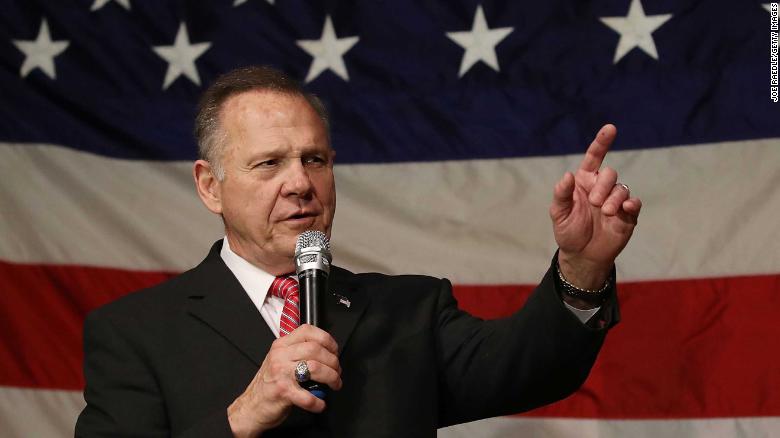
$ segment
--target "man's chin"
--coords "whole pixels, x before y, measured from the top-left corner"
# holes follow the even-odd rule
[[[293,252],[298,238],[303,232],[312,230],[323,232],[330,240],[330,227],[322,222],[319,217],[309,217],[304,220],[301,219],[281,221],[278,225],[282,225],[276,230],[282,232],[277,234],[278,237],[285,236],[285,239],[289,238],[289,241],[285,241],[285,246],[291,245]]]
[[[284,248],[290,248],[290,255],[294,254],[294,252],[298,237],[303,233],[310,230],[321,231],[321,226],[313,220],[304,223],[298,222],[294,224],[285,226],[283,230]]]

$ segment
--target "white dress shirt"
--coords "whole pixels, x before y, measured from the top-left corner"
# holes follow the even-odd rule
[[[277,339],[279,335],[280,320],[285,301],[268,293],[271,285],[276,277],[253,265],[232,251],[229,245],[227,237],[224,237],[220,255],[227,266],[233,273],[259,311],[268,326]]]

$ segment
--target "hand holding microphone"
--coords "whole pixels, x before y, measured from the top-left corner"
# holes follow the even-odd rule
[[[260,368],[247,388],[228,408],[228,421],[235,436],[250,436],[278,426],[289,414],[293,405],[310,412],[319,413],[325,409],[325,395],[330,388],[337,390],[341,388],[341,370],[338,358],[338,345],[331,335],[317,327],[319,323],[319,309],[318,296],[327,292],[327,279],[330,269],[331,256],[327,237],[320,231],[306,231],[299,236],[296,244],[295,259],[296,271],[299,282],[299,307],[301,327],[274,341]],[[295,379],[291,378],[292,365],[298,363],[293,372]]]
[[[332,258],[330,253],[329,242],[326,235],[319,231],[309,231],[302,233],[296,241],[295,259],[296,273],[298,277],[300,300],[300,309],[301,323],[319,327],[319,304],[318,297],[322,294],[327,292],[327,282]],[[296,379],[301,385],[318,398],[324,399],[328,389],[327,385],[310,380],[310,373],[306,362],[301,360],[296,368],[295,373]]]

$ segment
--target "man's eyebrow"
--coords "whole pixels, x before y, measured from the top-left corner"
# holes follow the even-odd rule
[[[254,150],[248,155],[250,159],[254,159],[260,157],[278,156],[286,154],[288,148],[282,145],[276,146],[267,146],[259,150]]]
[[[247,158],[248,161],[252,161],[263,158],[280,157],[286,156],[291,152],[290,148],[281,145],[276,147],[272,147],[268,149],[252,152]],[[305,155],[322,154],[327,154],[330,149],[328,146],[325,146],[313,144],[310,144],[297,148],[297,150],[301,156]]]
[[[304,153],[327,153],[330,149],[330,147],[322,145],[321,145],[312,144],[301,147],[301,152]]]

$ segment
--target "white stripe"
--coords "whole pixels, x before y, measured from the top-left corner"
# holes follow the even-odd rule
[[[296,315],[299,313],[298,308],[299,304],[289,298],[288,298],[284,300],[291,304],[291,307],[287,307],[288,310],[294,310]]]
[[[471,438],[528,437],[567,438],[571,437],[592,438],[617,438],[621,437],[644,438],[678,438],[691,437],[724,438],[767,438],[775,436],[780,427],[780,417],[661,420],[608,420],[512,417],[499,417],[441,429],[438,434],[438,438]],[[49,438],[72,437],[76,419],[85,404],[81,392],[4,387],[0,387],[0,422],[2,429],[0,435],[11,437],[45,437]]]
[[[338,262],[360,271],[371,270],[392,273],[420,272],[449,277],[456,283],[536,283],[546,268],[555,247],[548,212],[553,186],[566,170],[574,170],[581,160],[581,155],[564,157],[358,166],[342,167],[337,173],[339,204],[332,241]],[[628,247],[617,261],[621,281],[739,275],[780,272],[780,251],[776,251],[780,233],[780,139],[680,147],[608,153],[606,164],[620,170],[620,179],[631,186],[632,193],[641,197],[644,205],[638,227]]]
[[[82,393],[78,391],[48,390],[5,387],[0,387],[0,436],[7,437],[45,437],[49,438],[66,437],[73,437],[77,417],[85,405]]]
[[[297,283],[293,282],[293,283],[288,284],[282,292],[282,296],[286,298],[288,296],[289,292],[293,287],[297,287]]]
[[[297,321],[292,317],[289,315],[285,313],[282,313],[281,316],[286,318],[287,319],[291,322],[293,326],[295,326],[299,325],[298,321]],[[281,325],[281,322],[280,323]]]
[[[547,214],[552,187],[565,170],[573,170],[582,157],[575,156],[371,165],[337,165],[338,209],[332,238],[336,263],[354,270],[399,273],[415,272],[447,277],[461,284],[500,283],[537,283],[555,247]],[[219,221],[200,205],[191,182],[189,162],[166,163],[109,159],[60,147],[0,144],[0,171],[5,178],[0,190],[0,259],[16,262],[79,264],[150,270],[183,270],[200,261],[211,242],[222,235]],[[636,234],[618,261],[620,279],[632,280],[741,275],[780,272],[780,254],[775,247],[780,238],[780,189],[780,139],[767,139],[670,148],[610,152],[607,161],[645,204]]]
[[[718,438],[763,438],[778,437],[777,433],[780,428],[780,417],[756,417],[701,419],[657,420],[612,420],[506,417],[499,417],[440,429],[437,434],[438,438],[513,438],[517,437],[576,438],[676,438],[695,437]]]
[[[189,164],[111,159],[62,147],[0,144],[0,210],[0,259],[16,262],[91,265],[143,270],[162,270],[179,271],[190,267],[202,259],[209,244],[223,235],[221,222],[201,205],[194,190]]]

